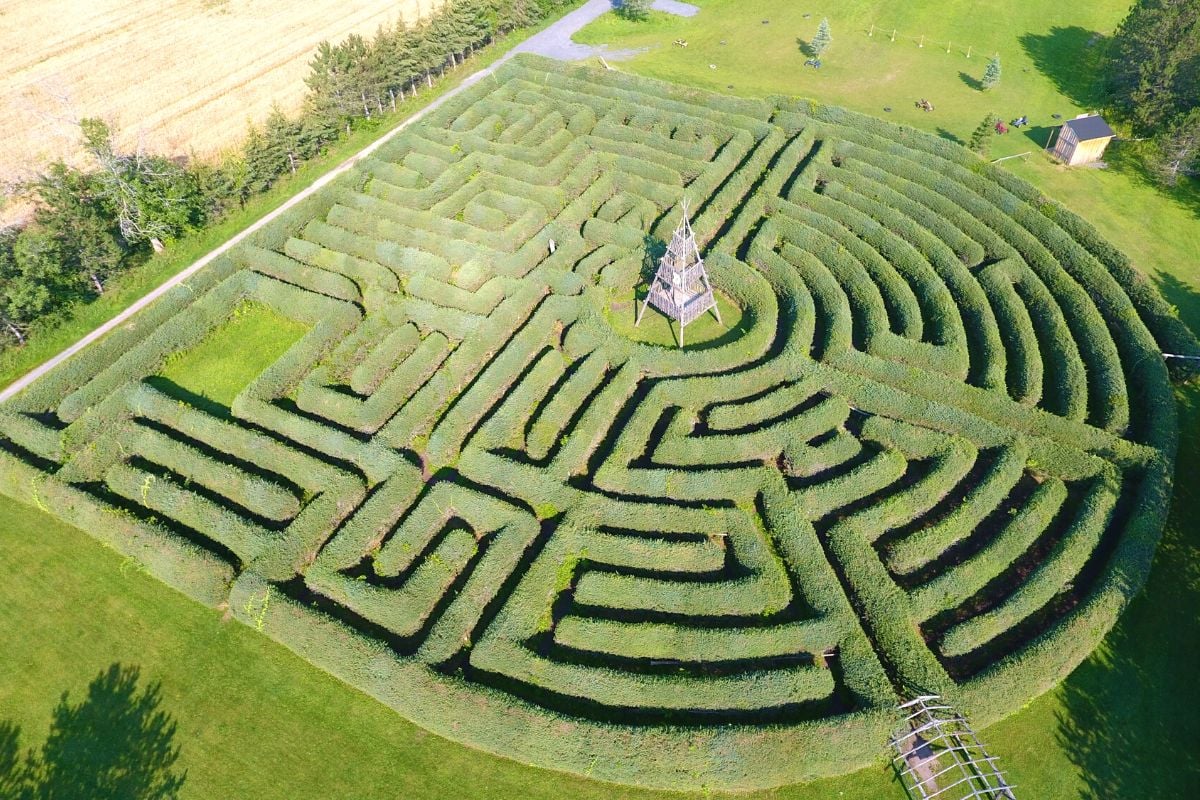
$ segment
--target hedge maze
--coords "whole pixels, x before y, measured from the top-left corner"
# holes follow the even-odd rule
[[[357,170],[20,395],[0,414],[2,490],[75,524],[197,600],[220,607],[436,733],[523,761],[618,782],[681,789],[766,787],[856,768],[883,753],[899,695],[940,693],[984,724],[1011,712],[1065,675],[1096,645],[1145,578],[1167,512],[1176,431],[1172,391],[1159,349],[1195,346],[1162,300],[1087,224],[1010,175],[939,139],[808,101],[736,99],[524,57],[441,108]],[[682,351],[635,342],[613,331],[613,300],[646,275],[647,250],[670,235],[686,196],[714,283],[749,320],[734,340]],[[249,301],[303,324],[305,335],[223,409],[204,405],[159,374],[168,359],[201,341]]]

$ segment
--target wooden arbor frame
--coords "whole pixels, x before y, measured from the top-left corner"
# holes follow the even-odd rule
[[[635,321],[635,327],[639,326],[647,307],[651,305],[679,323],[679,347],[684,347],[685,326],[711,309],[718,322],[722,323],[713,290],[688,217],[688,204],[685,199],[682,205],[683,216],[659,265],[646,297]]]
[[[1011,788],[995,763],[998,759],[988,754],[965,718],[935,695],[922,695],[900,705],[897,709],[906,715],[905,728],[893,736],[890,743],[895,754],[892,764],[911,800],[1016,800]]]

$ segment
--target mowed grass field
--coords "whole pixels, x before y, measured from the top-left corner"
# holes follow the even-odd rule
[[[241,140],[249,122],[262,122],[275,102],[286,111],[295,108],[304,96],[307,65],[320,40],[338,41],[355,32],[369,36],[382,24],[428,16],[443,0],[164,0],[152,4],[128,0],[3,0],[0,4],[0,139],[6,143],[0,156],[0,179],[9,180],[56,158],[74,158],[79,141],[71,120],[96,115],[115,123],[128,147],[142,143],[148,150],[174,155],[211,155]]]
[[[657,796],[524,767],[435,738],[250,630],[174,593],[84,535],[37,511],[0,498],[0,551],[4,556],[4,580],[0,582],[0,718],[22,726],[21,746],[39,746],[62,690],[77,700],[92,677],[113,662],[141,666],[143,681],[162,681],[162,707],[177,721],[185,797],[326,798],[648,798]],[[1058,688],[983,734],[1025,798],[1170,798],[1194,796],[1200,789],[1200,728],[1194,672],[1200,657],[1200,497],[1193,476],[1200,467],[1200,389],[1183,391],[1176,502],[1147,589],[1131,606],[1101,649]],[[1036,158],[1007,162],[1015,171],[1080,212],[1154,277],[1194,330],[1200,330],[1200,224],[1195,193],[1165,194],[1145,184],[1134,169],[1065,172]],[[890,4],[858,3],[826,9],[774,0],[752,4],[704,1],[700,18],[676,22],[693,51],[707,25],[718,42],[744,32],[746,46],[793,11],[811,29],[828,13],[836,38],[819,78],[826,79],[836,58],[847,58],[845,84],[827,83],[819,93],[799,86],[816,74],[766,58],[748,60],[745,75],[759,81],[754,92],[795,79],[798,87],[788,91],[871,112],[863,85],[891,74],[891,62],[869,59],[872,36],[861,51],[849,51],[848,18]],[[1011,43],[1058,25],[1110,30],[1125,12],[1125,4],[1111,1],[1074,9],[1044,0],[1017,5],[944,0],[895,7],[891,14],[946,27],[953,35],[994,25]],[[776,799],[900,797],[902,793],[883,766],[842,778],[753,796]],[[905,120],[934,131],[954,102],[922,88],[943,79],[944,64],[913,43],[917,56],[899,68],[897,92],[930,96],[939,111]],[[1024,71],[1006,57],[1005,86],[1025,84],[1028,97],[1043,96],[1067,117],[1072,89],[1039,70]],[[945,116],[965,136],[993,102],[963,85],[963,109]],[[651,73],[680,32],[664,28],[667,45],[621,68]],[[695,71],[659,76],[699,84],[708,68],[702,57]],[[793,40],[801,31],[770,31]],[[997,154],[1018,140],[998,141]]]

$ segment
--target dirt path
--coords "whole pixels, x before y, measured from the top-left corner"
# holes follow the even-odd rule
[[[478,81],[493,74],[497,68],[518,53],[533,53],[563,60],[579,60],[602,52],[607,57],[613,55],[601,49],[577,44],[571,41],[571,35],[612,8],[610,0],[590,0],[582,6],[519,44],[487,68],[475,73],[357,153],[317,179],[308,187],[295,195],[277,209],[269,213],[159,286],[114,317],[56,355],[36,367],[0,391],[0,403],[5,402],[42,376],[121,325],[164,294],[187,280],[204,267],[295,206],[318,192],[326,185],[351,169],[387,142]],[[655,8],[687,17],[699,11],[695,6],[670,0],[657,0]]]

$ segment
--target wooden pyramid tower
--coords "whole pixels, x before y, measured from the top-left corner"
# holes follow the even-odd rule
[[[635,326],[639,325],[648,305],[652,305],[666,315],[679,323],[679,346],[684,347],[684,327],[711,309],[719,324],[721,321],[714,294],[688,216],[687,200],[683,204],[683,216],[657,269],[655,276],[635,322]]]

